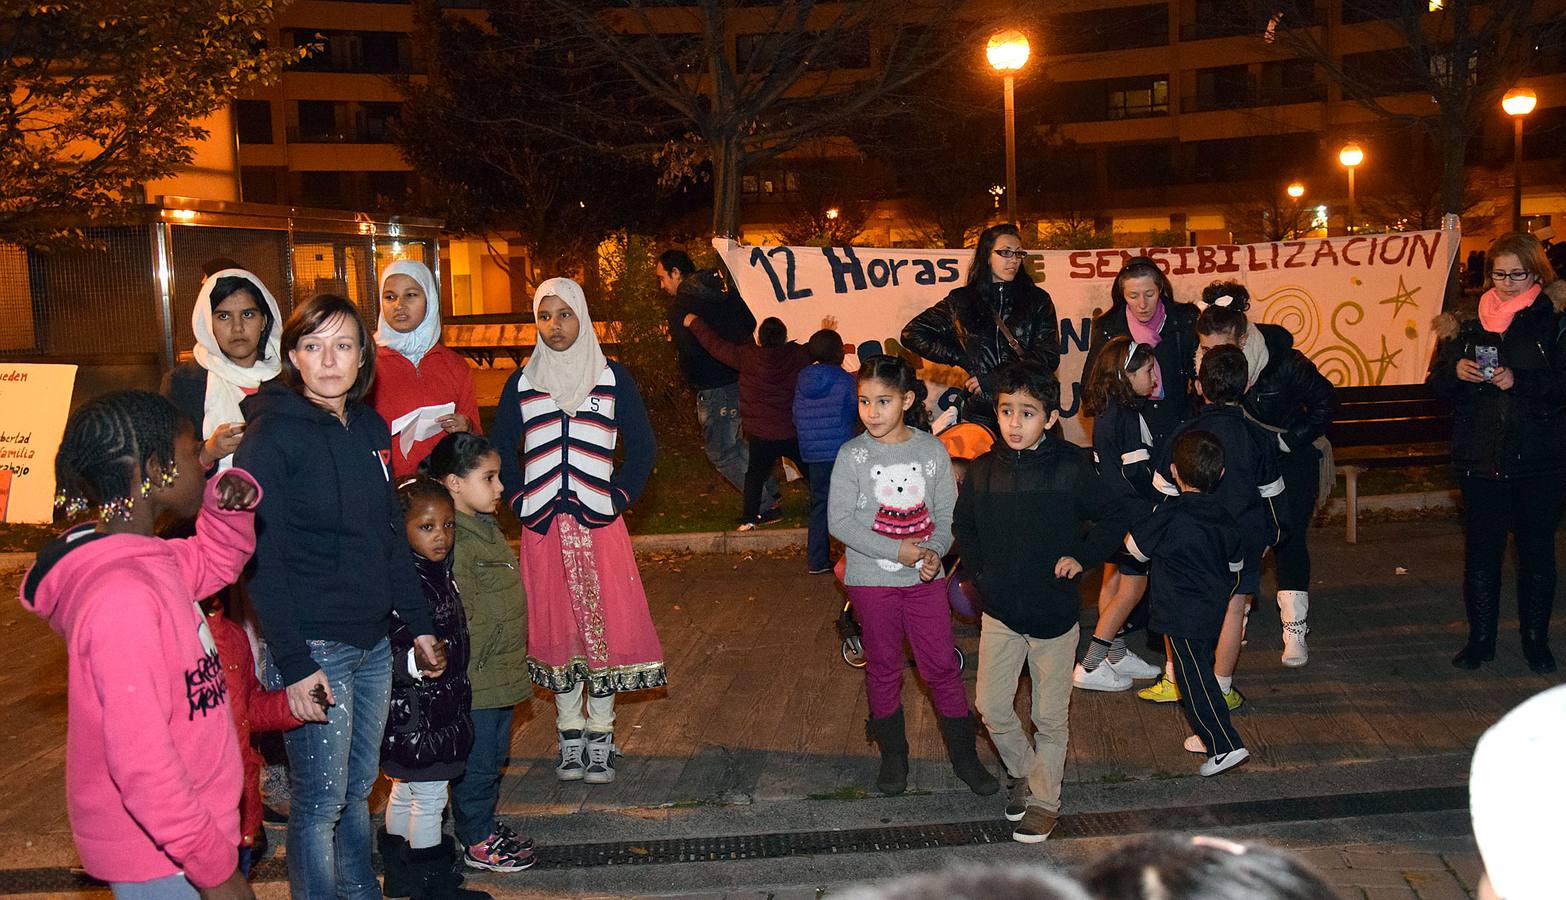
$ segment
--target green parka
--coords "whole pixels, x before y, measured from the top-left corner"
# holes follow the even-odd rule
[[[471,655],[468,671],[474,709],[492,709],[513,706],[532,693],[526,666],[526,601],[518,570],[518,557],[491,515],[473,516],[457,511],[454,575],[466,615],[471,644]]]

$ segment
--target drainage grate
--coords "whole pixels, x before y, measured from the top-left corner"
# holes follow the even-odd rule
[[[977,821],[840,830],[670,839],[635,842],[613,842],[539,847],[539,869],[553,869],[798,857],[1009,843],[1012,825],[998,818]],[[1467,809],[1468,793],[1466,785],[1152,809],[1077,814],[1063,817],[1052,839],[1100,837],[1165,830],[1168,822],[1179,822],[1181,831],[1226,827]],[[102,887],[79,870],[65,868],[0,869],[0,894],[57,893]],[[262,861],[252,874],[252,881],[286,881],[284,861],[275,858]]]

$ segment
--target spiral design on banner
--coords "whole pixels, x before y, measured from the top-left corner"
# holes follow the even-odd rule
[[[1316,303],[1309,293],[1300,286],[1282,286],[1257,302],[1261,309],[1260,322],[1278,325],[1289,331],[1294,336],[1294,346],[1309,356],[1320,334],[1320,318]]]
[[[1380,378],[1372,378],[1370,360],[1361,348],[1343,332],[1342,328],[1355,326],[1363,321],[1365,314],[1362,306],[1351,301],[1344,301],[1333,310],[1330,320],[1331,331],[1339,342],[1308,354],[1323,375],[1336,386],[1363,386],[1378,383]]]

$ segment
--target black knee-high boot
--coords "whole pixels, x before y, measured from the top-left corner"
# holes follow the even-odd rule
[[[1494,660],[1499,608],[1500,585],[1497,577],[1491,574],[1470,572],[1465,575],[1464,586],[1464,599],[1469,627],[1469,635],[1466,645],[1453,657],[1452,664],[1456,667],[1466,669],[1479,669],[1480,663]]]
[[[909,767],[904,711],[901,706],[894,714],[878,719],[868,719],[866,724],[867,738],[878,743],[881,755],[881,762],[876,781],[876,788],[884,795],[900,795],[906,790]]]
[[[953,771],[976,794],[983,796],[995,794],[999,788],[999,782],[983,765],[976,753],[976,727],[972,714],[952,717],[939,716],[939,727],[947,748]]]
[[[1519,620],[1522,648],[1527,663],[1532,671],[1542,674],[1554,673],[1558,667],[1548,646],[1548,630],[1552,612],[1555,587],[1555,577],[1546,575],[1530,574],[1519,576],[1518,583]]]

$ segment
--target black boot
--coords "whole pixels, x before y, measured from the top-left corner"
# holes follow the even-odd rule
[[[994,795],[999,789],[999,781],[981,764],[976,751],[976,728],[972,714],[954,717],[939,716],[939,725],[955,774],[970,787],[975,794],[983,796]]]
[[[866,719],[866,737],[879,745],[881,761],[876,780],[877,790],[885,796],[901,795],[906,790],[909,767],[904,712],[901,706],[894,714],[878,719]]]
[[[1466,644],[1451,660],[1455,667],[1472,670],[1480,667],[1480,663],[1494,660],[1499,608],[1499,582],[1496,576],[1486,573],[1467,573],[1464,582],[1464,599],[1469,627],[1469,636]]]
[[[455,842],[449,835],[445,835],[437,846],[426,848],[404,850],[409,871],[416,884],[415,898],[419,900],[491,900],[491,895],[487,892],[463,888]]]
[[[413,896],[416,886],[405,858],[408,846],[406,840],[400,836],[391,834],[383,828],[377,831],[376,841],[383,868],[383,895],[388,898],[407,898]]]
[[[1518,585],[1519,621],[1523,654],[1530,669],[1538,674],[1551,674],[1558,669],[1548,645],[1548,629],[1552,613],[1555,584],[1554,577],[1531,574],[1520,576]]]

